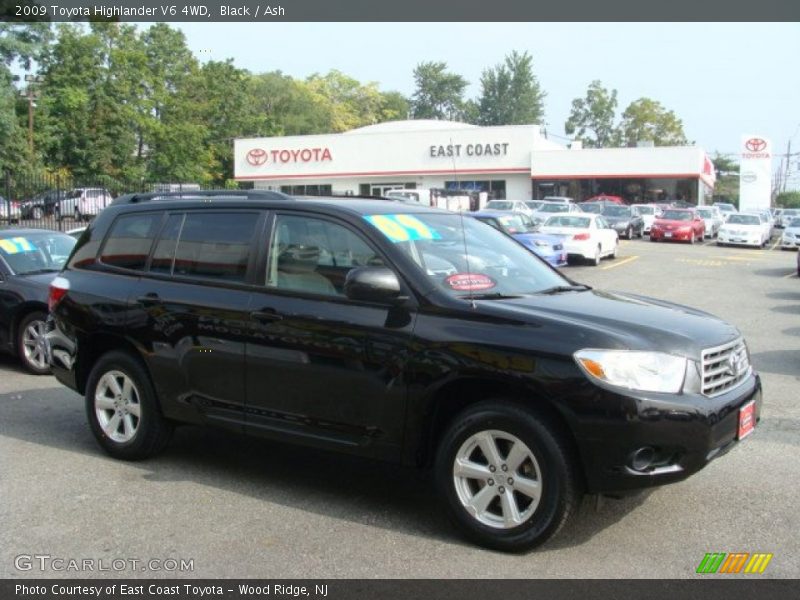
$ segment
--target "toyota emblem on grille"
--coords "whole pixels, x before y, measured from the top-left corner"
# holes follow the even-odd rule
[[[754,152],[759,152],[764,150],[767,146],[767,142],[763,139],[754,137],[749,139],[745,142],[745,146],[749,151]]]
[[[732,352],[728,358],[727,365],[727,371],[730,375],[734,377],[738,377],[746,367],[745,364],[745,356],[737,352]]]

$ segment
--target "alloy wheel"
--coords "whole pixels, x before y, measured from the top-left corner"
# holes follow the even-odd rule
[[[98,382],[95,390],[94,407],[98,423],[107,437],[116,442],[123,443],[131,441],[135,436],[139,426],[141,415],[141,404],[138,390],[130,377],[118,370],[113,370],[104,374]]]
[[[498,430],[485,430],[472,435],[459,448],[452,467],[454,484],[458,498],[465,510],[478,522],[496,529],[510,529],[518,526],[530,519],[539,505],[542,493],[542,479],[541,470],[533,453],[527,445],[514,435]]]
[[[33,367],[37,369],[46,369],[48,365],[44,347],[44,338],[46,330],[45,322],[40,320],[35,320],[30,322],[24,330],[22,336],[22,346],[25,361]]]

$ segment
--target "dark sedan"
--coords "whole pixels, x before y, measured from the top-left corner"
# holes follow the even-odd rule
[[[644,233],[644,221],[638,210],[630,206],[618,205],[608,205],[603,208],[602,214],[613,229],[615,229],[620,237],[624,237],[628,239],[635,237],[643,237]]]
[[[0,349],[18,356],[28,371],[37,374],[49,373],[49,368],[43,350],[43,336],[45,329],[49,284],[64,264],[76,241],[73,237],[54,231],[15,228],[0,230]]]
[[[23,201],[20,206],[23,218],[28,219],[40,220],[47,215],[55,215],[58,211],[59,204],[66,196],[66,192],[62,190],[49,190],[39,194],[28,200]]]

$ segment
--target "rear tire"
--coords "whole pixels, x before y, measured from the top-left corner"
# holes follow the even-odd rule
[[[100,446],[112,457],[124,460],[140,460],[156,455],[165,448],[172,434],[173,426],[161,413],[151,380],[142,363],[126,352],[112,351],[102,356],[93,367],[88,380],[85,397],[87,416],[91,430]]]
[[[596,251],[594,255],[590,260],[590,264],[594,266],[598,266],[600,264],[601,260],[601,247],[599,244],[596,249]]]
[[[579,490],[576,466],[569,447],[556,426],[550,420],[503,400],[490,400],[471,406],[455,418],[445,433],[438,448],[434,470],[436,486],[450,518],[462,534],[477,544],[493,549],[512,552],[527,551],[551,539],[562,527],[578,507],[581,495]]]

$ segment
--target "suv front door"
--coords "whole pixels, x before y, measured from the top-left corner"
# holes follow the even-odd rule
[[[383,256],[359,234],[344,223],[301,213],[278,213],[274,218],[266,259],[262,261],[265,285],[253,293],[250,316],[252,329],[246,349],[247,431],[281,440],[302,437],[306,443],[363,453],[382,458],[399,457],[406,403],[405,367],[416,314],[407,308],[353,301],[344,296],[344,280],[350,269],[361,266],[385,266]]]

